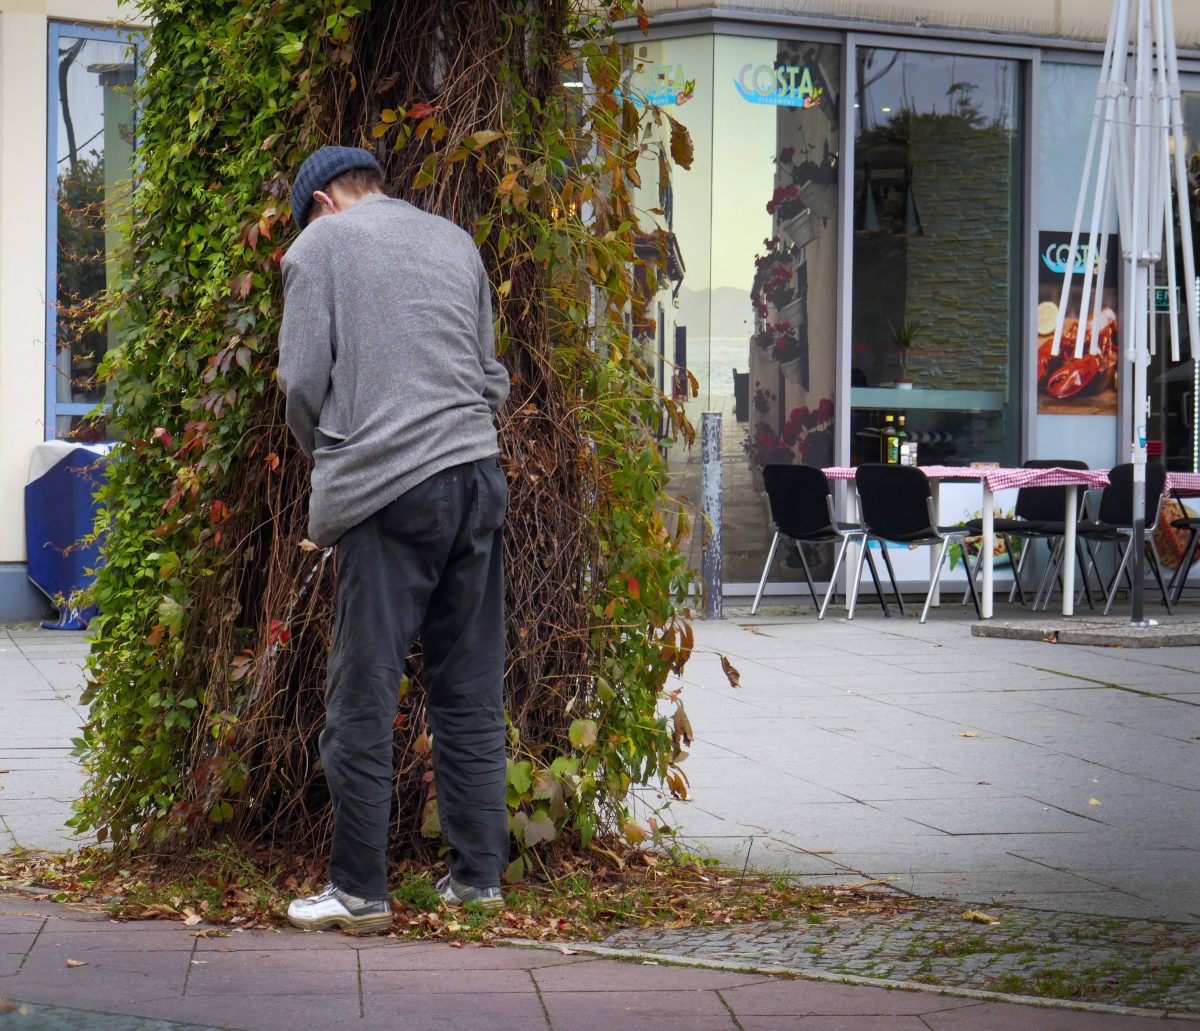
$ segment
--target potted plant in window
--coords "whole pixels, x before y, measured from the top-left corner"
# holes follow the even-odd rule
[[[794,382],[802,382],[806,376],[808,355],[805,343],[801,340],[796,328],[786,321],[781,320],[766,326],[754,339],[766,356],[779,364],[785,376]]]
[[[917,340],[924,330],[924,324],[918,320],[903,320],[890,323],[893,342],[899,354],[900,368],[900,374],[895,382],[895,386],[900,389],[912,389],[913,383],[909,377],[907,364],[909,356],[917,347]]]

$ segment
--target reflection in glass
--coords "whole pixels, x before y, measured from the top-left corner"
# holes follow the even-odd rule
[[[1168,471],[1200,471],[1200,436],[1197,432],[1197,421],[1200,414],[1200,365],[1195,358],[1200,348],[1188,341],[1187,318],[1180,320],[1180,362],[1171,362],[1169,346],[1160,346],[1158,356],[1151,361],[1149,381],[1151,405],[1148,448],[1161,455]],[[1200,92],[1185,92],[1182,97],[1184,120],[1184,143],[1191,188],[1191,207],[1193,242],[1200,242],[1200,151]],[[1166,341],[1169,337],[1168,315],[1160,315],[1156,329],[1157,340]],[[1159,286],[1166,286],[1166,274],[1159,268]],[[1177,229],[1175,234],[1176,248],[1180,246],[1181,235]],[[1177,254],[1177,268],[1183,269],[1182,256]],[[1183,299],[1183,289],[1180,285],[1178,298]]]
[[[751,297],[754,319],[749,362],[753,391],[747,449],[757,482],[765,464],[799,463],[823,467],[833,464],[837,281],[837,204],[840,148],[837,86],[840,76],[840,50],[837,46],[782,42],[776,61],[776,79],[804,84],[777,107],[774,187],[765,209],[771,220],[771,234],[756,257]]]
[[[855,155],[854,274],[851,369],[853,406],[851,452],[853,462],[880,460],[880,430],[887,414],[905,414],[922,463],[992,460],[1017,462],[1016,404],[1019,361],[1021,158],[1020,65],[1007,60],[865,48],[858,51],[857,133]]]
[[[79,38],[58,36],[58,52],[52,55],[58,82],[57,125],[54,162],[51,171],[56,216],[55,253],[54,341],[56,346],[55,399],[64,403],[94,403],[104,400],[104,386],[96,377],[97,366],[111,345],[112,328],[91,322],[97,300],[111,283],[122,201],[131,172],[134,126],[130,89],[136,74],[133,47],[123,42]],[[56,420],[58,436],[104,433],[95,423],[61,414]]]

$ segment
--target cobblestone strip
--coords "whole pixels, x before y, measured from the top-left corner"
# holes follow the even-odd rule
[[[983,911],[998,920],[993,925],[964,920],[964,905],[932,900],[917,910],[897,913],[834,915],[812,913],[801,919],[682,929],[630,928],[612,935],[599,944],[613,949],[640,949],[671,956],[945,986],[1133,1007],[1200,1016],[1200,926],[1143,920],[1059,913],[993,905]]]

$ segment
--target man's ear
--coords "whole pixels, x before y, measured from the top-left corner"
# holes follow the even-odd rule
[[[320,190],[316,190],[313,194],[313,200],[315,205],[320,205],[326,209],[325,213],[337,213],[338,209],[333,199],[327,192]],[[310,212],[310,221],[313,215]]]

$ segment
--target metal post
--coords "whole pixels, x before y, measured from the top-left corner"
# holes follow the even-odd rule
[[[701,509],[704,523],[701,568],[705,594],[704,615],[705,619],[723,619],[722,522],[721,415],[715,412],[706,412],[701,414]]]

